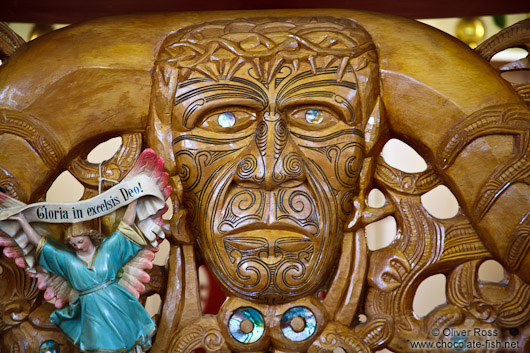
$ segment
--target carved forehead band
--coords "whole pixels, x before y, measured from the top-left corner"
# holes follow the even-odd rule
[[[315,74],[318,68],[325,69],[336,65],[339,81],[349,66],[355,71],[365,66],[365,60],[376,61],[375,47],[368,33],[354,21],[330,17],[304,17],[300,18],[265,18],[243,19],[232,21],[217,21],[184,28],[166,38],[158,58],[158,65],[169,66],[179,70],[179,82],[185,81],[194,70],[215,80],[220,76],[230,79],[244,63],[250,62],[261,81],[269,82],[283,64],[290,64],[297,70],[301,62],[308,62]],[[375,53],[360,59],[362,55],[369,52]]]

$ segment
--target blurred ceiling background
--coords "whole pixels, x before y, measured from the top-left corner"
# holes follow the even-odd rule
[[[530,1],[524,0],[493,1],[489,0],[325,0],[260,0],[256,1],[242,0],[191,0],[92,0],[88,1],[82,0],[1,0],[0,5],[0,21],[15,22],[29,22],[46,24],[61,23],[74,23],[93,18],[106,16],[135,13],[179,11],[199,11],[257,9],[316,8],[340,8],[379,12],[416,19],[423,18],[468,17],[522,13],[530,12]]]

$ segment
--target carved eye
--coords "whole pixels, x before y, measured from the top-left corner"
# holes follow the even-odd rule
[[[324,114],[321,110],[315,109],[311,109],[306,111],[305,116],[307,122],[311,124],[320,124],[324,119]]]
[[[236,124],[236,119],[235,115],[231,112],[224,112],[220,114],[219,114],[217,119],[218,123],[221,127],[226,128],[232,127]]]
[[[321,129],[332,125],[341,121],[341,119],[332,111],[324,107],[309,107],[299,108],[292,111],[289,115],[289,122],[294,125],[300,128],[308,130],[312,130]]]
[[[208,115],[199,126],[203,129],[211,131],[222,132],[234,132],[242,130],[246,128],[256,120],[256,113],[242,109],[238,107],[236,108],[225,108],[222,110],[218,110]]]

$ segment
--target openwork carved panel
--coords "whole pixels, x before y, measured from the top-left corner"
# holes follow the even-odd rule
[[[146,146],[162,156],[174,190],[171,196],[173,213],[164,228],[171,249],[167,266],[153,267],[145,295],[159,294],[162,300],[152,352],[278,352],[373,352],[385,348],[396,352],[446,350],[456,347],[492,351],[488,343],[520,351],[528,349],[530,309],[530,231],[529,144],[530,113],[526,85],[512,87],[484,60],[511,45],[528,46],[528,20],[500,34],[473,52],[452,39],[413,21],[350,11],[323,10],[317,15],[309,11],[144,15],[86,22],[21,45],[11,33],[0,47],[9,58],[0,68],[0,186],[10,195],[24,202],[39,201],[59,173],[67,169],[84,187],[83,199],[91,198],[124,178]],[[45,318],[50,312],[34,281],[13,265],[8,254],[0,259],[1,348],[7,352],[32,352],[48,339],[63,344],[61,351],[75,351]],[[391,166],[381,155],[382,146],[391,138],[399,138],[413,146],[427,162],[427,170],[410,174]],[[420,318],[413,311],[413,299],[422,281],[436,273],[446,276],[446,303]],[[197,267],[204,262],[228,296],[216,316],[201,315]],[[440,220],[429,213],[420,198],[441,184],[449,188],[461,204],[456,216]],[[397,233],[390,245],[377,250],[368,250],[364,227],[391,215],[397,222]],[[123,144],[113,158],[98,165],[87,162],[87,155],[99,142],[121,135]],[[497,283],[480,281],[478,273],[481,264],[493,258],[504,266],[506,278]],[[374,187],[386,196],[383,207],[370,207],[366,199]],[[32,338],[22,337],[31,326],[39,332]],[[114,228],[114,219],[106,218],[103,227]],[[511,67],[528,68],[524,60]],[[37,65],[31,58],[42,57]]]

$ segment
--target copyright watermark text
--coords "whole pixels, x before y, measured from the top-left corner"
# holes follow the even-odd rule
[[[422,350],[428,349],[460,351],[477,350],[481,349],[498,350],[519,351],[520,347],[519,341],[502,340],[501,331],[494,329],[472,328],[460,329],[449,327],[444,328],[432,328],[431,333],[433,340],[409,340],[409,348],[413,350],[415,349]]]

